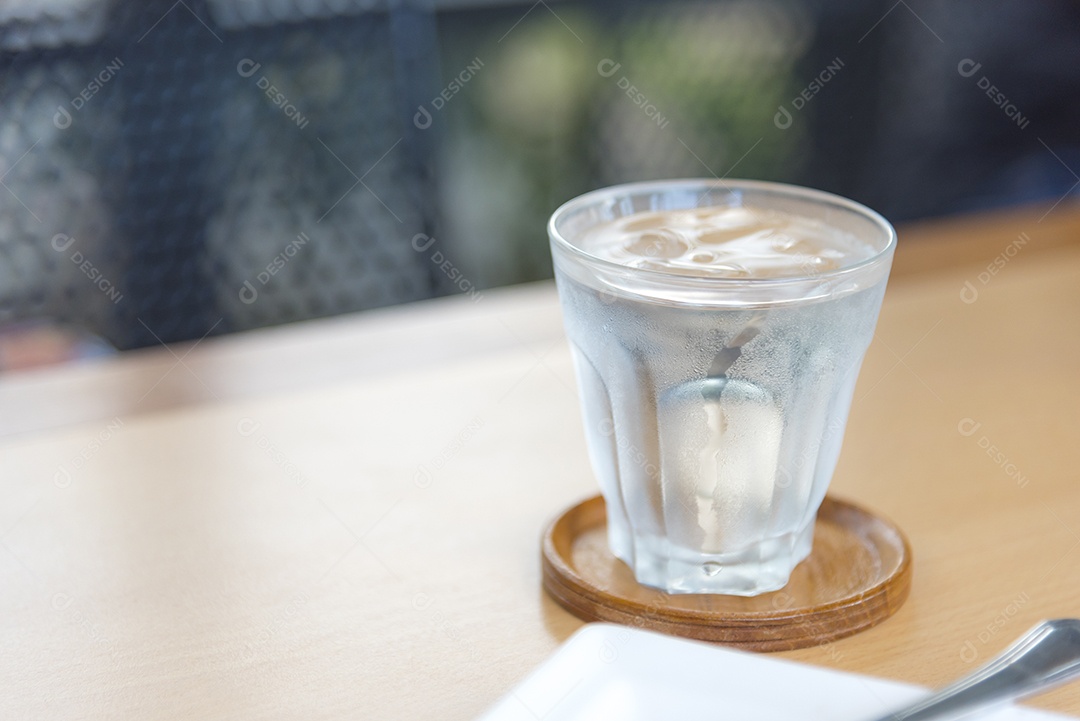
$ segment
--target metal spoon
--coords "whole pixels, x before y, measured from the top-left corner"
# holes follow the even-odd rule
[[[914,704],[881,717],[873,721],[924,721],[954,718],[1041,692],[1070,680],[1080,675],[1080,619],[1056,619],[1039,623],[999,656],[972,674]]]

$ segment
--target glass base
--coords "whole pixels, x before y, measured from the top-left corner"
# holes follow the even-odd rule
[[[724,554],[703,554],[686,549],[670,547],[665,541],[656,539],[639,539],[637,543],[628,543],[626,538],[615,539],[608,535],[613,553],[631,568],[638,583],[672,594],[721,594],[743,596],[753,596],[781,589],[788,583],[792,570],[809,555],[812,547],[814,524],[812,519],[806,528],[764,541],[750,549]]]

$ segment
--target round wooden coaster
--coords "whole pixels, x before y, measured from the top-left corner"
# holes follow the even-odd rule
[[[630,569],[610,552],[607,541],[604,499],[598,495],[567,510],[548,527],[542,541],[543,588],[562,606],[583,620],[612,622],[759,651],[788,650],[822,644],[867,629],[892,615],[909,595],[912,569],[910,544],[899,529],[889,521],[849,503],[827,496],[818,514],[811,555],[794,570],[788,585],[781,590],[752,597],[700,594],[670,594],[637,584]]]

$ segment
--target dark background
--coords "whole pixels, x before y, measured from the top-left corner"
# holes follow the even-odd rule
[[[101,3],[68,15],[0,17],[0,325],[44,321],[97,334],[119,348],[134,348],[551,277],[544,225],[553,208],[581,192],[618,182],[669,177],[733,177],[793,182],[833,191],[866,203],[896,223],[1031,202],[1072,202],[1080,160],[1080,8],[1071,2],[546,2],[528,3],[180,2]]]

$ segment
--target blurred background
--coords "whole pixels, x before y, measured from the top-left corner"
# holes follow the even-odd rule
[[[874,207],[896,223],[1016,204],[1071,202],[1080,169],[1080,7],[1072,2],[948,2],[937,0],[643,2],[286,0],[0,0],[0,368],[205,337],[456,293],[480,301],[483,289],[551,277],[545,222],[555,207],[583,191],[620,182],[669,177],[751,178],[799,183],[846,195]]]

